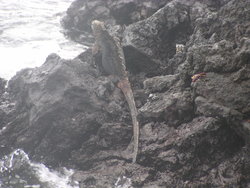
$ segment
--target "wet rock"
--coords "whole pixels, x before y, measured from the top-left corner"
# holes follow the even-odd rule
[[[24,151],[19,148],[11,153],[0,160],[0,178],[1,178],[0,182],[2,187],[28,188],[39,188],[44,187],[48,188],[61,187],[73,187],[74,183],[70,181],[69,175],[74,172],[68,170],[64,168],[59,172],[53,171],[47,168],[45,165],[32,162]]]

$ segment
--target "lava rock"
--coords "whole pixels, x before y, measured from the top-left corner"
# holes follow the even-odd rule
[[[105,89],[106,95],[110,97],[113,91],[106,87],[112,83],[109,81],[104,82],[102,77],[97,77],[98,71],[88,62],[84,62],[77,58],[73,60],[67,60],[61,59],[57,54],[51,54],[43,65],[38,68],[22,70],[14,77],[9,82],[8,91],[12,100],[16,102],[14,119],[9,124],[1,137],[1,143],[5,144],[6,142],[15,148],[22,148],[34,159],[50,165],[55,166],[63,162],[66,163],[72,160],[72,152],[77,150],[81,151],[85,148],[91,148],[95,145],[99,148],[107,149],[111,145],[118,144],[114,149],[121,147],[126,147],[129,143],[132,132],[128,126],[124,125],[114,126],[112,122],[119,122],[120,118],[129,116],[127,112],[122,112],[122,108],[118,108],[121,101],[121,97],[116,100],[107,97],[105,100],[100,95],[100,85]],[[87,155],[95,155],[95,151],[90,151],[90,153],[86,150]],[[91,55],[88,50],[85,55],[86,57]],[[118,113],[121,117],[114,118]],[[116,95],[122,95],[120,91]],[[86,157],[88,162],[90,157]],[[82,54],[82,60],[85,56]]]
[[[156,1],[91,1],[77,0],[72,4],[63,22],[72,38],[81,42],[80,35],[90,31],[90,24],[93,19],[100,19],[110,24],[108,29],[118,32],[118,36],[123,40],[123,45],[129,76],[139,110],[140,128],[140,147],[137,163],[131,164],[131,154],[133,149],[131,120],[127,104],[121,92],[94,64],[90,48],[73,60],[65,60],[54,54],[49,56],[44,64],[39,68],[23,70],[10,80],[8,89],[10,100],[14,104],[11,118],[5,120],[6,129],[1,132],[0,144],[6,148],[23,148],[33,159],[54,166],[68,166],[79,170],[73,177],[80,182],[80,187],[112,187],[117,186],[150,187],[250,187],[249,163],[250,133],[249,129],[250,109],[249,61],[250,57],[249,20],[250,4],[249,0],[224,0],[220,1],[210,0],[197,0],[185,1],[181,0],[161,1],[155,6]],[[144,17],[139,16],[143,7],[151,7]],[[204,76],[192,81],[192,76],[201,72]],[[176,44],[181,44],[182,50],[176,52]],[[84,35],[91,42],[91,35]]]
[[[135,22],[146,18],[150,16],[155,12],[161,7],[165,5],[169,0],[161,0],[157,1],[149,0],[143,0],[138,1],[130,0],[103,1],[99,0],[94,0],[90,1],[84,0],[75,0],[68,9],[66,16],[62,20],[62,25],[66,30],[66,34],[72,39],[78,42],[89,45],[89,44],[94,41],[89,38],[89,33],[91,33],[91,28],[90,26],[92,21],[96,19],[105,21],[111,24],[128,25]]]

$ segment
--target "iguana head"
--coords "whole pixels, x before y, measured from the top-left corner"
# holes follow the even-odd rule
[[[94,20],[93,22],[92,20],[91,27],[94,35],[99,35],[104,29],[105,31],[105,27],[104,22],[98,21],[99,20]]]

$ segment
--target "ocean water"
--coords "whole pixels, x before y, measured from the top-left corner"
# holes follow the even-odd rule
[[[30,160],[28,155],[21,149],[16,149],[16,150],[0,159],[0,188],[80,188],[80,184],[72,178],[73,173],[74,175],[74,170],[71,169],[61,168],[58,170],[54,170],[50,169],[43,164],[34,162]],[[132,183],[130,178],[123,176],[117,178],[116,182],[114,182],[113,188],[133,188]]]
[[[48,168],[44,165],[39,163],[32,162],[24,151],[19,148],[11,153],[0,160],[0,188],[79,188],[79,183],[72,180],[71,176],[74,172],[73,170],[69,170],[65,168],[63,168],[59,171],[52,170]]]
[[[56,53],[63,58],[68,59],[73,58],[83,51],[85,50],[85,46],[72,42],[63,35],[60,23],[61,18],[63,17],[67,9],[74,0],[0,0],[0,77],[7,79],[10,79],[18,71],[24,68],[40,66],[45,60],[50,53]]]

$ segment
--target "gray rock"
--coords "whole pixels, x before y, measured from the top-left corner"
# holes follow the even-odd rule
[[[168,91],[164,93],[157,94],[157,99],[153,100],[149,99],[147,103],[139,109],[140,112],[143,117],[147,118],[151,118],[160,120],[160,119],[165,121],[166,122],[170,125],[172,125],[176,126],[184,122],[190,121],[192,119],[193,115],[193,102],[192,95],[189,90],[185,90],[187,91],[178,92],[174,91]]]
[[[249,113],[249,108],[248,104],[250,99],[250,89],[249,91],[250,82],[245,80],[239,83],[235,82],[234,81],[232,77],[235,75],[225,75],[213,73],[208,73],[204,79],[200,80],[197,81],[194,85],[194,87],[196,94],[202,96],[206,98],[206,100],[211,101],[218,104],[218,105],[222,105],[230,109],[239,111],[241,113]]]
[[[120,123],[120,119],[129,116],[129,114],[122,116],[123,112],[119,104],[121,101],[121,97],[114,101],[111,97],[113,91],[109,89],[110,81],[103,81],[101,77],[97,77],[98,73],[89,62],[84,62],[79,59],[71,60],[65,60],[52,53],[41,67],[33,69],[27,69],[20,72],[10,80],[8,90],[13,101],[16,101],[16,117],[11,121],[0,140],[0,143],[11,142],[13,147],[21,147],[35,159],[51,165],[57,165],[62,162],[66,163],[72,160],[76,161],[71,153],[74,149],[80,151],[84,148],[87,148],[94,144],[96,148],[106,148],[115,143],[118,144],[115,148],[121,144],[121,147],[128,145],[132,133],[131,128]],[[111,139],[107,134],[115,135],[120,140]],[[90,56],[88,50],[84,56]],[[87,156],[85,161],[88,162],[90,158]],[[111,127],[115,128],[112,134]],[[121,92],[115,94],[122,96]],[[99,88],[107,88],[104,90]],[[106,144],[102,144],[104,140]],[[93,156],[95,152],[91,152]],[[104,139],[105,137],[109,140]]]
[[[124,36],[123,45],[127,48],[131,48],[140,52],[144,54],[151,59],[162,60],[173,57],[176,51],[175,47],[176,43],[185,44],[192,30],[188,13],[189,9],[186,5],[176,2],[172,2],[174,3],[169,3],[163,8],[158,11],[152,16],[146,19],[136,23],[129,25],[124,32]]]
[[[62,24],[66,30],[67,35],[75,41],[89,45],[89,43],[93,41],[88,38],[88,33],[91,33],[91,29],[90,25],[92,20],[97,19],[104,20],[111,24],[128,25],[135,22],[146,18],[150,16],[155,12],[161,7],[165,5],[166,1],[167,2],[171,0],[157,0],[159,1],[145,0],[136,1],[130,0],[107,1],[97,0],[88,1],[86,0],[77,0],[72,3],[72,5],[68,8],[66,16],[62,20]]]
[[[144,87],[144,89],[148,92],[146,93],[154,92],[164,92],[164,91],[169,89],[175,82],[178,78],[178,75],[167,75],[165,76],[158,76],[146,79],[143,83]]]
[[[130,79],[138,107],[141,131],[140,136],[140,150],[137,164],[131,164],[132,144],[129,144],[132,138],[132,130],[130,117],[127,105],[122,94],[116,86],[92,64],[93,59],[89,50],[73,60],[64,60],[54,54],[48,57],[44,65],[38,68],[22,70],[10,81],[8,90],[10,97],[9,101],[15,104],[4,118],[6,128],[0,136],[1,154],[5,154],[13,148],[22,147],[34,160],[55,166],[66,166],[79,169],[73,178],[80,183],[81,187],[111,187],[128,183],[135,187],[250,187],[249,174],[250,170],[249,151],[250,138],[249,133],[250,106],[249,63],[250,58],[249,25],[250,1],[226,0],[221,1],[207,0],[197,0],[185,1],[181,0],[161,1],[156,5],[158,1],[92,1],[76,0],[68,11],[65,23],[71,35],[81,42],[80,35],[90,31],[89,25],[92,19],[102,19],[111,24],[109,29],[123,39],[124,50]],[[204,72],[206,75],[193,82],[191,76]],[[184,49],[176,54],[176,44],[184,44]],[[128,24],[127,27],[111,26],[115,24]],[[91,42],[91,36],[85,35],[87,39]]]

